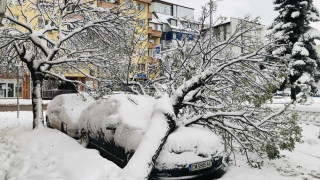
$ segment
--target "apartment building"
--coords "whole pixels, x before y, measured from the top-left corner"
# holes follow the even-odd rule
[[[242,26],[243,27],[244,26],[240,24],[246,24],[247,28],[249,28],[249,26],[254,25],[254,28],[251,30],[242,34],[238,39],[240,41],[244,42],[246,48],[242,46],[230,46],[230,48],[223,52],[222,53],[230,53],[236,56],[247,52],[255,49],[259,47],[264,44],[266,40],[265,39],[266,28],[264,25],[260,24],[252,24],[245,20],[231,17],[230,20],[221,24],[214,26],[211,30],[214,35],[214,37],[218,41],[224,41],[230,38],[233,34],[242,32],[245,30],[238,27]],[[203,31],[209,32],[211,28],[208,28]]]
[[[184,38],[188,38],[189,40],[193,40],[193,34],[199,30],[199,25],[194,19],[194,8],[187,7],[182,4],[182,1],[172,0],[154,0],[150,7],[150,11],[153,13],[153,20],[149,23],[152,28],[156,28],[156,30],[162,30],[161,43],[161,49],[168,49],[170,44],[175,42],[177,40],[181,40]]]
[[[136,24],[138,30],[139,36],[144,37],[141,43],[137,47],[135,58],[133,58],[134,70],[130,75],[131,80],[145,81],[156,78],[160,76],[159,64],[160,56],[159,57],[160,51],[164,50],[169,47],[167,46],[176,40],[182,40],[182,38],[187,37],[192,41],[192,31],[197,29],[196,23],[189,23],[193,21],[194,15],[194,9],[182,5],[177,3],[172,3],[168,0],[133,0],[136,2],[139,13]],[[47,80],[44,84],[43,94],[45,98],[51,98],[56,95],[59,90],[58,94],[65,92],[74,92],[83,88],[81,87],[76,87],[72,84],[67,82],[60,82],[47,76]],[[11,77],[7,75],[0,75],[0,90],[7,93],[1,98],[1,94],[5,94],[0,92],[0,99],[8,97],[12,98],[12,95],[7,88],[18,87],[13,80],[17,77]],[[81,73],[70,70],[63,70],[61,73],[67,78],[73,80],[77,80],[90,86],[95,86],[94,82],[86,77]],[[122,0],[90,0],[90,3],[103,8],[112,8],[124,1]],[[19,84],[25,92],[23,93],[23,98],[30,99],[30,92],[31,82],[27,73],[25,78],[20,78],[24,81]],[[12,0],[10,5],[13,13],[16,18],[23,18],[17,6],[19,4],[18,0]],[[31,25],[41,24],[45,25],[49,22],[45,19],[40,18]],[[52,39],[58,35],[48,31],[47,37],[48,36]],[[83,69],[83,71],[89,74],[95,74],[88,69]],[[28,11],[26,15],[31,17],[33,16],[32,11]],[[46,0],[40,0],[46,3],[51,3],[54,1]]]

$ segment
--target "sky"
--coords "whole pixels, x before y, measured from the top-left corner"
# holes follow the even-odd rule
[[[274,19],[277,15],[277,12],[274,11],[273,0],[222,0],[218,2],[218,10],[217,15],[221,15],[227,17],[232,17],[239,18],[243,17],[248,14],[252,16],[253,17],[257,17],[258,15],[261,19],[261,23],[265,25],[267,25],[271,24]],[[188,7],[191,7],[195,9],[195,16],[196,18],[200,16],[201,12],[201,6],[202,6],[206,3],[210,2],[210,0],[171,0],[169,1],[177,2]],[[314,4],[319,10],[320,8],[320,0],[314,0]],[[320,22],[316,23],[313,23],[312,26],[320,30]]]

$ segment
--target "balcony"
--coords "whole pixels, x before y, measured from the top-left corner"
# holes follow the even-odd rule
[[[152,20],[152,13],[148,12],[147,15],[148,20]]]
[[[117,4],[118,3],[113,3],[101,1],[98,1],[98,2],[97,6],[102,8],[106,8],[110,9],[114,8]]]
[[[137,1],[146,3],[151,4],[152,2],[152,0],[135,0]]]
[[[156,37],[161,38],[162,34],[162,32],[161,31],[153,30],[152,27],[149,27],[148,30],[148,34],[152,36],[152,37]]]
[[[152,63],[150,64],[154,65],[159,63],[159,60],[157,58],[151,57],[149,55],[148,59],[149,63]]]

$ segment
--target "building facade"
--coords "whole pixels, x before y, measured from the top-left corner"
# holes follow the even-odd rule
[[[215,40],[220,41],[225,41],[231,37],[233,35],[238,33],[242,33],[240,37],[235,40],[238,40],[242,42],[244,46],[237,46],[239,45],[232,46],[224,52],[222,53],[230,53],[236,56],[240,55],[240,54],[248,52],[260,47],[266,42],[265,38],[266,28],[264,25],[260,24],[253,24],[245,20],[231,17],[229,21],[223,23],[215,26],[212,29],[214,36]],[[250,31],[246,32],[244,32],[246,28],[250,28],[251,26],[253,27]],[[206,32],[210,31],[210,28],[206,29],[205,30]],[[242,28],[246,26],[244,29]]]
[[[160,76],[160,51],[167,49],[169,44],[177,40],[181,40],[186,37],[192,40],[192,30],[197,28],[195,23],[189,23],[193,21],[194,15],[194,9],[165,0],[135,0],[139,12],[136,20],[136,24],[139,36],[143,37],[141,42],[136,48],[135,56],[132,60],[135,69],[130,74],[130,80],[136,80],[145,81],[149,79],[154,79]],[[0,75],[0,98],[12,98],[18,95],[26,99],[30,99],[30,91],[31,83],[29,75],[25,74],[21,80],[20,86],[23,91],[22,93],[11,91],[18,86],[15,80],[15,76],[11,77],[10,75]],[[51,98],[56,95],[65,92],[75,92],[82,89],[83,87],[77,87],[70,83],[57,81],[47,76],[44,85],[43,94],[44,98]],[[94,86],[94,82],[86,77],[81,73],[69,70],[71,71],[62,71],[63,75],[70,80],[77,80],[90,86]],[[90,3],[103,8],[112,8],[122,3],[124,0],[91,0]],[[11,0],[10,7],[14,15],[17,19],[24,18],[20,11],[19,0]],[[32,26],[36,26],[40,24],[46,25],[49,21],[45,19],[38,18],[37,20],[33,21]],[[54,39],[58,35],[49,31],[46,35],[51,39]],[[32,11],[27,11],[26,16],[34,17],[34,15]],[[52,3],[52,0],[42,0],[41,3]],[[3,23],[7,25],[13,25],[8,22]],[[86,72],[91,70],[84,69],[85,73]]]

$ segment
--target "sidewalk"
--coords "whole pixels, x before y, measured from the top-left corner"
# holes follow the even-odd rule
[[[17,109],[17,99],[0,99],[0,112],[3,111],[16,111]],[[32,101],[28,99],[19,99],[20,109],[22,111],[31,111],[32,109]],[[43,110],[46,110],[47,108],[47,104],[52,100],[43,100]]]

